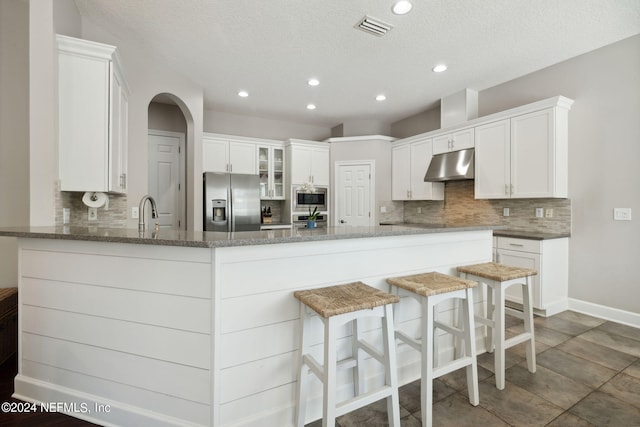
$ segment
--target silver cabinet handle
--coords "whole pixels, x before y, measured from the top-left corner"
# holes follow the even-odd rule
[[[524,245],[522,244],[509,243],[510,246],[520,247],[524,247]]]

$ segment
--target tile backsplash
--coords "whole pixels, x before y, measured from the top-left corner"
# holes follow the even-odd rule
[[[65,192],[57,191],[56,197],[55,224],[59,226],[63,225],[63,208],[70,208],[70,219],[69,226],[88,227],[127,228],[127,195],[122,195],[108,194],[108,203],[104,206],[97,209],[97,220],[88,221],[88,207],[82,202],[83,192]]]
[[[571,233],[571,199],[498,199],[490,200],[474,198],[474,181],[469,179],[464,181],[450,181],[445,184],[445,201],[417,201],[397,202],[391,201],[379,203],[386,208],[386,213],[379,213],[379,221],[435,224],[461,224],[476,223],[507,226],[507,229],[535,232],[560,233]],[[553,213],[552,217],[535,218],[535,208],[551,209]],[[503,208],[509,208],[509,217],[503,216]]]

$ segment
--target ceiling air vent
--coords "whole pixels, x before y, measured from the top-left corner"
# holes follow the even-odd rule
[[[365,16],[356,26],[356,28],[371,34],[378,36],[382,36],[386,34],[392,27],[391,25],[384,22],[376,19],[369,16]]]

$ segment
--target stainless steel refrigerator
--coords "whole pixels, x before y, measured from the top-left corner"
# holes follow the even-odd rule
[[[260,230],[261,220],[259,175],[236,174],[205,172],[203,176],[203,206],[204,210],[203,217],[204,223],[203,227],[205,231],[220,231],[224,232],[239,231],[253,231]]]

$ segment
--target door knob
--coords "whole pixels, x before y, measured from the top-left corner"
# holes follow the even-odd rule
[[[343,219],[341,219],[340,222],[341,223],[343,224],[347,222]]]

